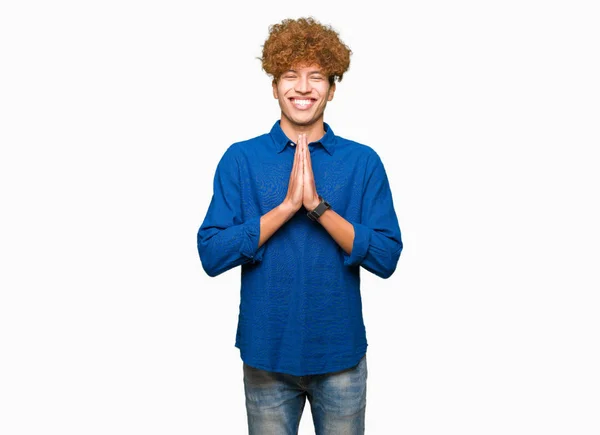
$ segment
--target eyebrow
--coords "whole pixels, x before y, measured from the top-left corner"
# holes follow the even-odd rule
[[[316,74],[323,75],[324,77],[325,73],[320,70],[314,70],[307,73],[310,75]],[[297,73],[297,71],[292,69],[290,69],[285,73]]]

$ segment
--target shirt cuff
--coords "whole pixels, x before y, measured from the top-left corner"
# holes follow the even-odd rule
[[[244,231],[246,235],[245,241],[240,253],[249,259],[251,263],[262,261],[263,252],[266,244],[263,244],[259,249],[258,247],[260,232],[260,215],[247,221],[244,225]]]
[[[357,223],[351,222],[354,228],[354,239],[351,254],[349,255],[343,251],[344,265],[349,266],[356,266],[360,264],[366,256],[369,246],[371,234],[371,230],[367,226]]]

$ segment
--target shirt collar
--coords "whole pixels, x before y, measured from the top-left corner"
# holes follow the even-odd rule
[[[281,153],[290,142],[292,142],[283,131],[280,126],[280,120],[277,120],[270,131],[270,135],[273,141],[277,153]],[[335,147],[335,136],[330,126],[324,122],[325,135],[318,141],[329,154],[333,155]]]

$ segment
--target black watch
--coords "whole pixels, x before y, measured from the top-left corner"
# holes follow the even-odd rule
[[[331,205],[319,195],[318,197],[321,201],[317,207],[313,210],[308,212],[307,215],[311,220],[316,221],[320,218],[320,217],[326,210],[331,208]]]

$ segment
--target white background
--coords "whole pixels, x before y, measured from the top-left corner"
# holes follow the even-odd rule
[[[203,272],[196,252],[196,233],[210,202],[215,166],[229,144],[267,132],[280,113],[258,59],[270,23],[310,15],[335,28],[354,52],[351,65],[325,115],[336,134],[370,145],[381,155],[388,173],[405,245],[396,273],[386,281],[362,270],[369,367],[367,434],[470,434],[600,434],[599,189],[600,49],[599,15],[591,1],[421,1],[396,3],[394,11],[385,2],[217,2],[120,0],[116,1],[5,1],[0,8],[0,252],[0,434],[244,434],[246,429],[241,359],[234,343],[239,297],[239,267],[212,279]],[[308,403],[299,432],[313,433]]]

